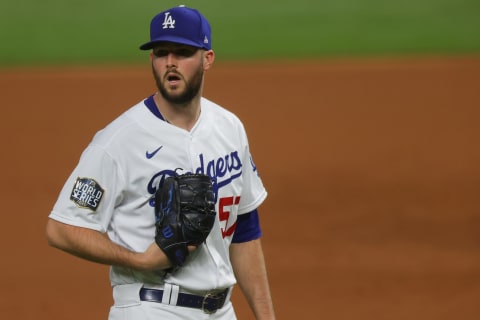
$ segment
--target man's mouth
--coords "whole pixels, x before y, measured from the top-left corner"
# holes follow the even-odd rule
[[[166,76],[166,78],[167,82],[171,85],[176,85],[180,82],[181,78],[180,76],[176,74],[171,73]]]

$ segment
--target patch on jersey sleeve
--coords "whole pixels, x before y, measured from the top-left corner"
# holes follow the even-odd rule
[[[257,174],[258,176],[259,174],[259,172],[257,170],[257,168],[253,160],[252,156],[250,156],[250,163],[252,167],[253,172],[256,172]]]
[[[70,198],[78,207],[91,209],[92,211],[96,211],[101,201],[104,194],[104,190],[94,179],[88,178],[82,178],[78,177],[74,185],[71,193]]]

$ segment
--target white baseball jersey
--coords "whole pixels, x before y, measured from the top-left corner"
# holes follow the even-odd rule
[[[235,280],[229,258],[229,248],[238,215],[254,210],[263,202],[267,194],[250,155],[247,137],[242,123],[234,114],[202,97],[200,117],[192,130],[187,131],[172,125],[153,114],[142,101],[125,112],[96,135],[82,154],[78,164],[66,182],[49,217],[64,223],[108,233],[112,241],[135,252],[144,252],[155,239],[155,220],[153,196],[159,185],[178,168],[183,169],[177,172],[207,173],[213,179],[216,196],[217,219],[206,243],[190,254],[184,266],[173,274],[169,274],[164,278],[163,272],[144,272],[113,266],[110,275],[112,285],[140,282],[153,285],[160,285],[165,281],[193,290],[209,290],[233,286]]]

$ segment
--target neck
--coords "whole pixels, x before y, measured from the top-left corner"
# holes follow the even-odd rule
[[[165,120],[171,124],[180,128],[190,131],[196,123],[200,115],[201,110],[200,103],[200,97],[195,98],[186,104],[174,104],[170,103],[163,98],[159,93],[155,93],[154,100],[160,112]]]

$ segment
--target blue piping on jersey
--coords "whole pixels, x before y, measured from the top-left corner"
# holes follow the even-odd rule
[[[154,96],[152,95],[143,101],[145,105],[155,116],[164,121],[166,121],[166,119],[164,119],[162,115],[158,109],[155,102],[153,98]]]

